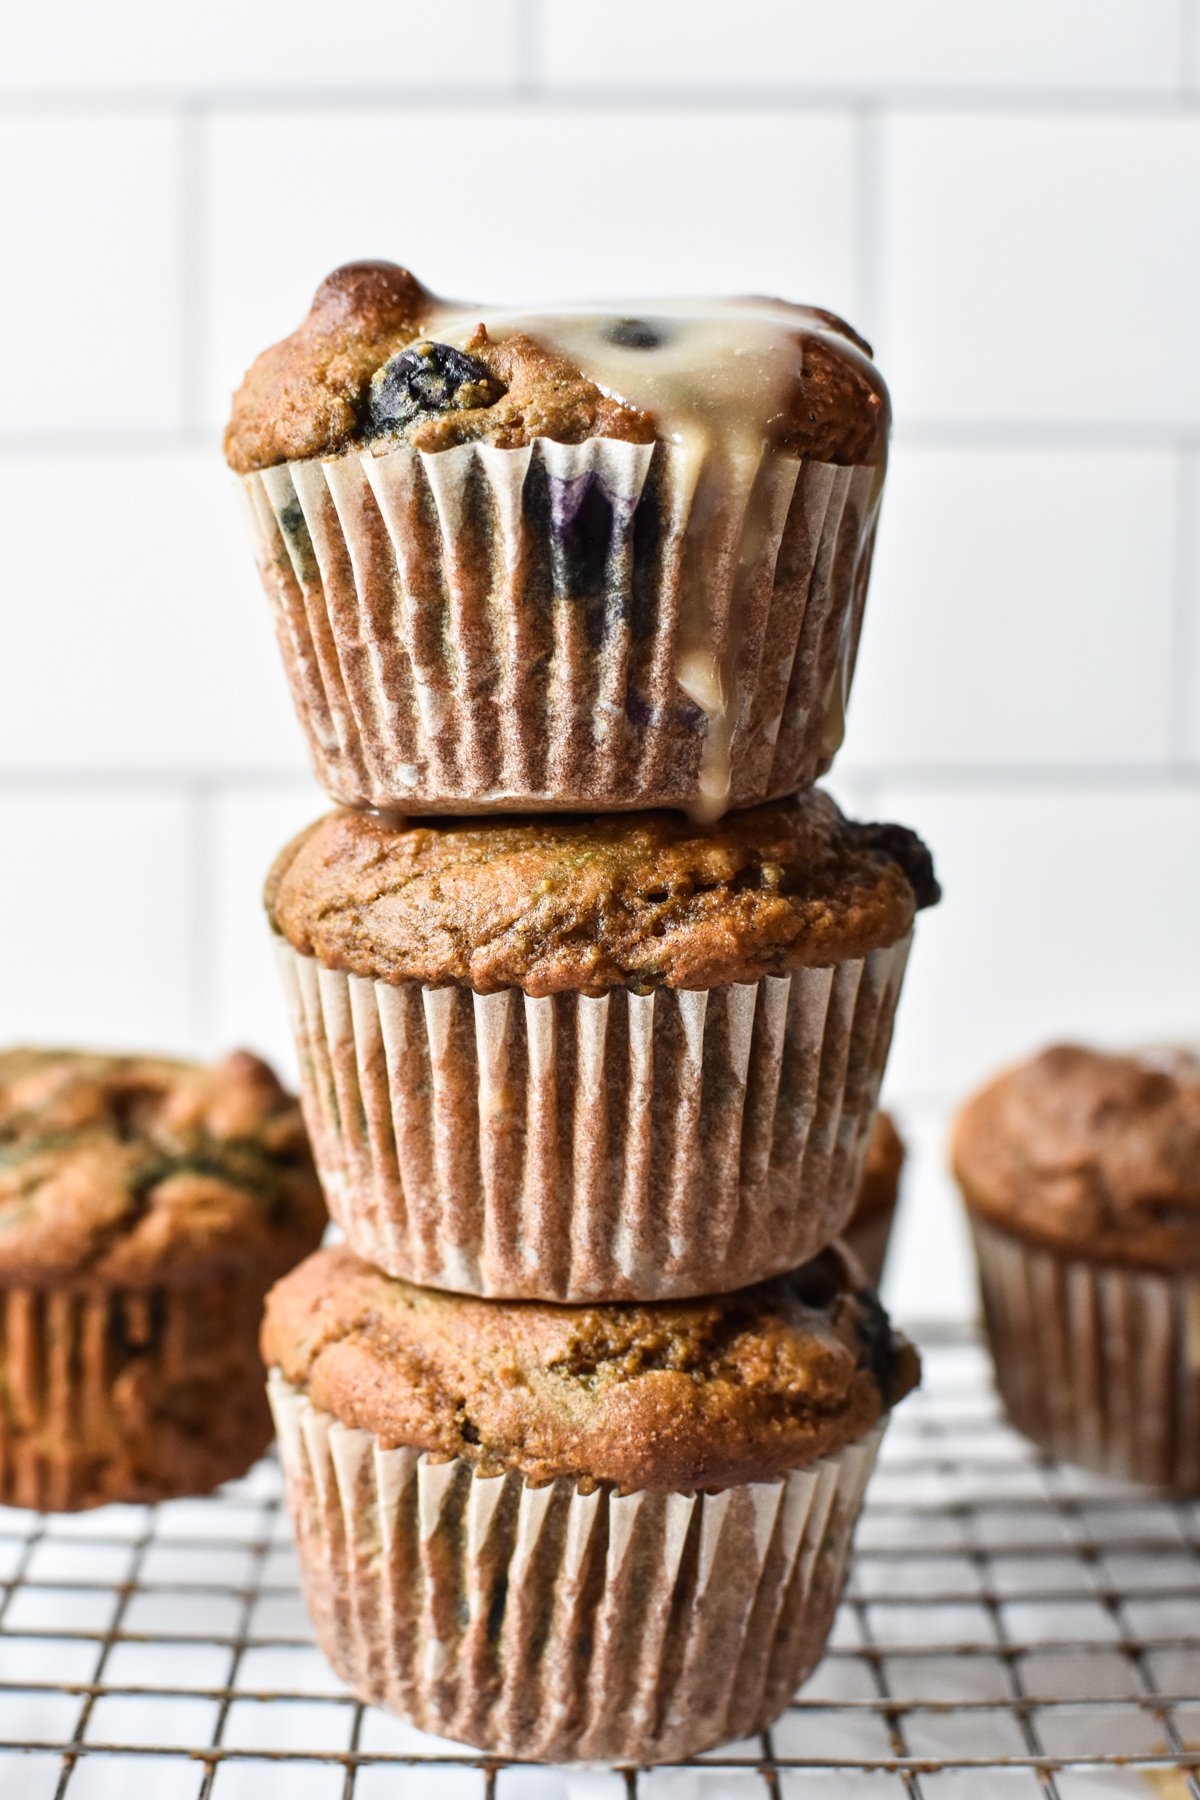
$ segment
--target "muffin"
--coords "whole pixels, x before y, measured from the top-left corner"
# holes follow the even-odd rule
[[[1001,1397],[1014,1424],[1051,1453],[1108,1475],[1187,1493],[1200,1492],[1200,1062],[1176,1050],[1115,1056],[1064,1044],[1002,1074],[961,1109],[953,1135],[953,1163],[970,1215],[978,1258],[986,1319]]]
[[[880,1285],[898,1194],[900,1176],[905,1156],[905,1147],[889,1114],[881,1110],[876,1114],[857,1194],[850,1217],[842,1232],[843,1241],[854,1253],[874,1288]]]
[[[277,858],[266,896],[296,1030],[305,1114],[330,1208],[356,1252],[394,1275],[462,1292],[556,1300],[655,1299],[732,1290],[804,1262],[836,1235],[850,1211],[869,1137],[915,911],[938,897],[929,853],[901,826],[851,824],[821,791],[694,826],[674,813],[393,823],[343,811],[316,822]]]
[[[15,1048],[0,1055],[0,1503],[62,1511],[202,1493],[245,1471],[271,1440],[257,1342],[263,1295],[274,1280],[319,1244],[327,1218],[298,1107],[258,1058],[238,1051],[212,1067],[145,1057]]]
[[[917,1382],[918,1362],[837,1246],[795,1273],[726,1297],[650,1307],[614,1304],[583,1308],[457,1298],[390,1279],[341,1246],[316,1253],[270,1293],[262,1339],[305,1592],[319,1642],[335,1669],[362,1699],[397,1712],[421,1728],[495,1753],[539,1760],[670,1761],[767,1727],[820,1657],[843,1582],[852,1530],[889,1408]]]
[[[890,430],[889,397],[864,341],[832,313],[762,298],[517,313],[437,300],[399,266],[367,262],[340,267],[321,284],[304,324],[257,359],[234,399],[225,455],[238,474],[293,696],[321,784],[341,803],[409,812],[679,808],[703,820],[811,784],[839,746],[861,623]]]

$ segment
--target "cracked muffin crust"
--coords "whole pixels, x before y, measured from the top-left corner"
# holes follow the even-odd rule
[[[0,1054],[0,1280],[138,1285],[250,1268],[262,1271],[267,1282],[311,1249],[324,1231],[325,1211],[298,1105],[261,1060],[242,1050],[209,1067],[159,1058],[15,1048]]]
[[[265,898],[272,926],[298,951],[333,969],[396,983],[461,984],[483,994],[517,986],[533,997],[568,991],[596,996],[620,987],[642,994],[660,986],[697,990],[844,961],[896,942],[908,932],[916,909],[935,903],[940,894],[926,846],[906,827],[847,822],[828,795],[816,791],[728,815],[718,824],[701,827],[668,813],[391,824],[377,815],[338,811],[318,821],[283,850],[269,875]]]
[[[794,1273],[718,1298],[680,1302],[570,1306],[474,1299],[436,1292],[384,1275],[342,1245],[321,1250],[277,1284],[268,1297],[262,1340],[263,1359],[343,1424],[372,1432],[384,1447],[412,1446],[439,1460],[462,1457],[483,1474],[514,1470],[536,1484],[564,1476],[581,1483],[686,1491],[768,1481],[833,1453],[862,1436],[919,1378],[917,1354],[893,1329],[854,1265],[836,1245]]]

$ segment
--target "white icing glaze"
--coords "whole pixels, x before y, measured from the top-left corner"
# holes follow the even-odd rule
[[[551,311],[454,310],[432,320],[437,338],[464,348],[481,322],[495,343],[521,332],[567,358],[606,394],[654,414],[662,438],[683,445],[698,443],[705,451],[726,443],[743,448],[760,446],[801,370],[803,336],[823,337],[849,360],[870,367],[869,359],[816,312],[771,299],[691,300],[661,299],[582,305]]]

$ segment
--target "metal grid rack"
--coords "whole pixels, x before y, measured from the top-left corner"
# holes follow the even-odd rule
[[[270,1458],[214,1499],[55,1516],[0,1510],[0,1795],[5,1800],[93,1800],[144,1795],[154,1800],[379,1800],[801,1800],[850,1796],[928,1800],[1088,1800],[1117,1795],[1200,1800],[1200,1503],[1174,1503],[1095,1479],[1044,1460],[1000,1421],[983,1352],[969,1341],[925,1344],[925,1386],[896,1413],[860,1524],[850,1583],[825,1660],[772,1732],[683,1765],[644,1771],[545,1768],[493,1761],[420,1733],[348,1696],[315,1648],[302,1603],[276,1464]]]

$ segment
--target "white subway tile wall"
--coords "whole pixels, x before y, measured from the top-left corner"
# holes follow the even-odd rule
[[[513,300],[659,291],[776,291],[841,309],[873,337],[896,400],[895,456],[847,744],[831,785],[851,810],[917,825],[938,853],[947,901],[921,921],[887,1091],[915,1150],[888,1286],[905,1317],[966,1316],[975,1303],[964,1229],[944,1166],[945,1119],[956,1098],[1001,1061],[1063,1035],[1114,1043],[1200,1034],[1200,351],[1200,0],[745,0],[735,9],[716,0],[447,0],[434,11],[405,0],[242,0],[189,9],[48,0],[6,18],[0,82],[0,228],[8,272],[0,290],[0,522],[5,588],[0,641],[0,1037],[211,1053],[243,1041],[294,1068],[258,892],[271,856],[321,805],[292,715],[218,441],[229,395],[254,353],[293,326],[327,268],[352,256],[395,256],[441,291]]]
[[[1013,89],[1171,93],[1179,86],[1180,18],[1176,0],[977,0],[967,8],[953,0],[845,0],[833,7],[820,0],[751,0],[734,11],[721,0],[694,0],[688,5],[639,0],[612,0],[601,10],[569,0],[546,0],[543,69],[548,81],[585,89],[603,85],[664,89],[741,85],[755,91],[770,87],[875,89],[886,95],[911,87],[962,87],[983,95]]]

